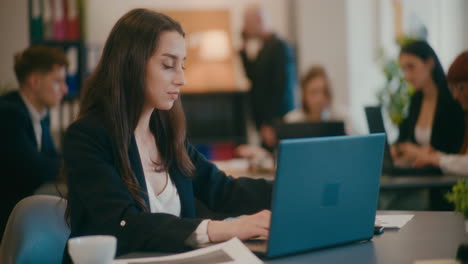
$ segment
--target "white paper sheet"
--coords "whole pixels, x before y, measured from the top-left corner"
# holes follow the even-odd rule
[[[395,228],[399,229],[401,228],[415,216],[413,215],[377,215],[375,221],[375,225],[384,226],[382,227],[389,228]]]
[[[238,238],[233,238],[226,242],[211,246],[199,249],[184,253],[160,257],[153,257],[113,260],[113,264],[185,264],[187,263],[198,264],[259,264],[263,263],[260,259],[253,254]]]
[[[461,262],[456,260],[446,259],[441,259],[439,260],[417,260],[412,264],[461,264]]]

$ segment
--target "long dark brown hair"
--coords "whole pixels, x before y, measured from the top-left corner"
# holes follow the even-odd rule
[[[407,54],[415,56],[419,58],[425,62],[432,58],[434,63],[434,67],[432,70],[431,75],[432,79],[436,85],[438,90],[438,96],[444,99],[452,99],[451,95],[449,91],[447,82],[445,74],[442,66],[438,57],[435,52],[429,44],[429,43],[423,40],[416,40],[408,43],[401,47],[400,56],[403,54]],[[423,96],[422,91],[418,91],[415,95]]]
[[[161,33],[169,31],[174,31],[186,36],[179,23],[164,14],[145,9],[134,9],[125,14],[114,26],[105,44],[102,56],[94,72],[87,81],[81,103],[79,118],[88,116],[97,110],[103,113],[103,120],[112,134],[112,138],[117,150],[116,161],[121,178],[140,208],[144,211],[148,211],[148,207],[140,195],[143,192],[131,168],[128,152],[133,134],[142,111],[143,106],[147,64],[152,54],[156,51]],[[150,128],[156,138],[156,146],[161,154],[162,162],[161,167],[166,170],[175,165],[183,173],[189,177],[193,175],[195,169],[185,149],[186,127],[184,114],[180,100],[176,100],[175,104],[170,110],[164,111],[155,109],[150,119]]]

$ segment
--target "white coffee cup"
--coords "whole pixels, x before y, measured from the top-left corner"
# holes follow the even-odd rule
[[[68,240],[68,250],[72,260],[76,264],[110,264],[115,257],[117,240],[114,236],[104,235],[97,235],[93,236],[84,236],[72,238]]]

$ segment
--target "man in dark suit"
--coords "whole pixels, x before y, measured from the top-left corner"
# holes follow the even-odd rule
[[[251,5],[246,9],[244,17],[244,28],[242,33],[243,41],[243,46],[240,52],[241,57],[247,77],[251,82],[251,108],[256,126],[259,131],[263,143],[265,147],[270,148],[274,146],[276,142],[272,126],[273,121],[282,119],[283,115],[295,108],[294,101],[294,91],[297,79],[295,63],[293,53],[287,43],[272,32],[265,11],[257,5]],[[260,40],[262,46],[255,59],[250,59],[246,51],[247,42],[254,39]]]
[[[58,105],[68,90],[65,81],[66,75],[67,59],[62,50],[41,46],[35,46],[15,55],[14,71],[19,82],[19,90],[10,92],[0,97],[0,176],[2,180],[0,195],[0,239],[1,239],[10,213],[17,202],[23,198],[32,194],[43,182],[54,181],[57,177],[60,164],[60,158],[52,140],[50,132],[50,119],[48,109]]]

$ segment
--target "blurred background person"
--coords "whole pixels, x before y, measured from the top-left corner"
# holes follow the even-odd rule
[[[404,73],[405,79],[414,87],[415,91],[410,100],[408,116],[404,119],[399,128],[399,136],[396,144],[391,147],[391,153],[395,162],[410,167],[415,161],[420,152],[427,148],[447,153],[458,153],[463,144],[464,128],[464,113],[460,106],[453,98],[449,90],[445,74],[436,53],[426,41],[413,41],[403,46],[400,52],[399,63]],[[436,210],[452,210],[451,206],[445,201],[444,196],[448,188],[434,188],[429,191],[400,191],[394,204],[400,204],[397,208],[414,208]],[[426,201],[430,203],[425,205]]]
[[[440,167],[444,173],[464,176],[468,176],[468,51],[465,51],[457,57],[449,69],[447,76],[448,83],[453,96],[459,102],[463,109],[465,114],[465,119],[464,138],[462,147],[458,154],[449,154],[436,151],[432,148],[423,148],[417,156],[413,166],[417,167],[430,165]],[[454,131],[457,135],[459,131]]]
[[[302,106],[291,111],[284,116],[283,121],[287,123],[302,122],[338,121],[345,121],[347,135],[352,133],[350,126],[343,114],[341,114],[334,110],[332,106],[333,100],[333,94],[329,78],[325,68],[319,65],[315,65],[310,67],[306,73],[302,78],[300,83],[301,87],[301,96]]]
[[[272,30],[265,10],[258,5],[254,4],[246,8],[244,16],[244,24],[242,34],[243,44],[240,53],[246,75],[251,82],[250,99],[250,103],[254,122],[260,134],[263,146],[271,150],[276,143],[272,126],[273,121],[282,119],[285,114],[294,108],[294,89],[296,85],[296,70],[293,53],[291,49],[286,42],[278,37]],[[247,42],[252,39],[257,39],[262,42],[262,46],[254,60],[250,59],[247,55],[246,50]]]
[[[0,239],[1,239],[8,217],[17,202],[23,198],[30,195],[42,184],[49,181],[54,181],[57,177],[60,164],[60,158],[50,134],[50,123],[49,108],[59,105],[68,88],[65,82],[66,75],[67,59],[63,51],[43,46],[33,46],[15,55],[14,69],[19,85],[19,90],[10,92],[0,97],[0,122],[2,126],[0,133],[0,161],[2,180],[0,195]]]
[[[402,47],[400,54],[399,61],[404,73],[405,79],[413,86],[416,92],[411,96],[408,116],[402,122],[399,129],[399,136],[396,144],[392,149],[392,154],[397,161],[405,163],[410,163],[415,160],[415,156],[419,151],[419,146],[429,146],[436,150],[448,153],[458,153],[463,143],[464,129],[464,114],[459,104],[455,102],[449,90],[444,72],[437,56],[434,51],[426,41],[414,41]]]

